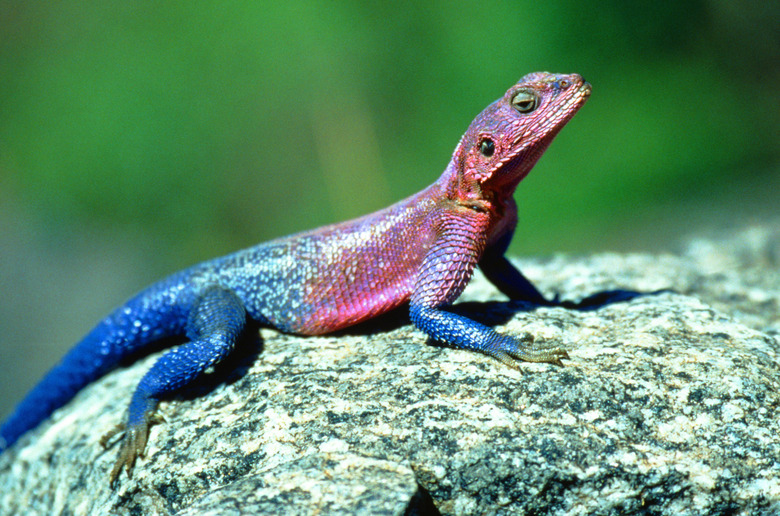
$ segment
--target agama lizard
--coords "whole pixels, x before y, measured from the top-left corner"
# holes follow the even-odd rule
[[[0,450],[6,449],[68,401],[84,387],[148,345],[165,337],[184,335],[190,340],[162,355],[140,381],[131,399],[123,424],[124,434],[110,480],[113,485],[123,468],[130,474],[137,458],[143,454],[158,400],[183,388],[230,353],[249,320],[290,333],[318,336],[364,321],[408,302],[411,322],[432,339],[451,346],[481,352],[516,368],[516,360],[558,364],[569,355],[562,349],[543,348],[530,341],[499,334],[492,329],[446,309],[461,294],[477,265],[498,289],[512,299],[547,305],[563,304],[547,300],[504,256],[517,222],[517,208],[512,195],[557,134],[587,100],[592,87],[578,75],[539,73],[528,74],[476,117],[463,136],[442,176],[428,188],[383,210],[360,218],[273,240],[178,272],[140,292],[101,321],[38,383],[0,427]]]

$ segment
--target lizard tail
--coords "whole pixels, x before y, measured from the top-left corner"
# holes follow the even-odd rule
[[[0,426],[0,452],[14,444],[23,434],[32,429],[73,398],[83,387],[107,373],[127,357],[144,350],[147,344],[165,337],[182,333],[186,317],[182,317],[175,305],[171,305],[172,298],[170,290],[162,289],[154,293],[143,292],[115,311],[94,328],[55,365],[15,408],[8,418]]]

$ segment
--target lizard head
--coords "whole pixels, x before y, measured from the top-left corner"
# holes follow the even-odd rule
[[[567,75],[536,72],[525,76],[499,99],[487,107],[471,124],[456,148],[453,159],[456,175],[453,193],[465,200],[476,197],[490,199],[512,195],[518,183],[527,175],[560,130],[574,115],[588,98],[592,88],[581,76],[574,74]]]

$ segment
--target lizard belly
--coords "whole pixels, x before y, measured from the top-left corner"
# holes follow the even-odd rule
[[[396,262],[398,266],[394,267],[387,263],[382,263],[382,259],[368,255],[362,255],[334,264],[339,273],[332,276],[326,274],[327,281],[315,279],[305,286],[303,303],[311,308],[306,319],[294,331],[304,334],[313,335],[326,333],[350,326],[390,310],[406,302],[410,298],[418,267],[410,266],[410,262]]]

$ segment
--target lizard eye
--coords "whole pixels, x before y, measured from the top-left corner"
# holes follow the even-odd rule
[[[513,107],[520,113],[529,113],[533,111],[537,108],[539,103],[538,98],[533,92],[521,90],[513,97],[512,102]]]
[[[494,153],[495,149],[495,145],[493,141],[489,138],[485,138],[480,141],[479,146],[480,153],[485,157],[490,158]]]

